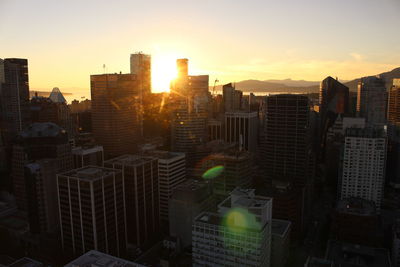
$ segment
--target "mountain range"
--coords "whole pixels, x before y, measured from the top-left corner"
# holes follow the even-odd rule
[[[246,80],[235,83],[235,88],[242,91],[246,93],[252,92],[279,93],[318,93],[319,89],[320,81],[313,81],[299,80],[285,79],[283,80]],[[388,88],[392,85],[393,78],[400,78],[400,67],[392,70],[391,71],[378,74],[380,77],[384,79]],[[350,91],[356,92],[358,83],[360,81],[361,77],[356,79],[348,81],[342,80],[338,80],[348,87],[349,87]],[[218,92],[222,92],[222,85],[218,85],[214,88]],[[212,87],[211,86],[210,90],[214,89]]]

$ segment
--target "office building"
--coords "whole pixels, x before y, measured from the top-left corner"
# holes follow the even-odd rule
[[[239,111],[235,112],[225,112],[225,136],[224,140],[228,143],[232,144],[232,143],[236,144],[241,149],[255,153],[257,149],[258,133],[258,112],[242,112]]]
[[[141,247],[148,244],[158,237],[159,231],[159,189],[158,166],[158,159],[151,157],[132,155],[125,155],[105,161],[103,166],[120,170],[124,173],[125,203],[127,228],[128,243]]]
[[[169,225],[170,235],[180,240],[181,246],[185,248],[192,245],[192,225],[193,221],[201,212],[214,210],[216,206],[214,195],[212,193],[212,189],[211,184],[205,181],[197,180],[187,180],[175,189],[169,201]]]
[[[265,108],[264,137],[261,146],[262,166],[266,174],[266,181],[278,178],[288,179],[292,179],[292,185],[300,188],[305,186],[313,179],[315,164],[315,157],[312,145],[312,134],[313,130],[312,125],[309,100],[306,96],[300,95],[281,94],[266,97]]]
[[[103,146],[106,159],[126,154],[132,153],[136,150],[137,142],[141,138],[142,128],[141,100],[140,87],[140,81],[136,75],[132,74],[106,74],[102,75],[91,75],[91,89],[92,111],[92,128],[95,139],[97,143]]]
[[[145,266],[140,264],[139,264],[109,255],[96,250],[90,250],[84,254],[68,263],[63,267],[82,267],[86,266],[97,267],[140,267]]]
[[[290,242],[291,222],[286,220],[272,219],[271,234],[272,234],[271,249],[271,267],[275,267],[286,266],[287,261],[289,257]]]
[[[392,235],[392,239],[393,237],[392,244],[392,248],[391,252],[392,258],[392,266],[395,267],[399,267],[400,265],[400,221],[398,218],[395,222],[394,226],[393,224]]]
[[[390,267],[391,265],[389,253],[386,249],[382,248],[376,248],[367,246],[363,246],[358,244],[354,244],[332,240],[329,239],[326,252],[326,260],[333,262],[333,266],[354,266],[355,264],[359,266],[374,267]]]
[[[332,236],[337,240],[350,243],[364,245],[374,247],[381,247],[382,245],[383,234],[380,230],[380,220],[376,210],[374,202],[359,198],[349,198],[347,199],[339,200],[334,211],[332,216],[331,231]]]
[[[341,200],[351,197],[357,197],[373,201],[379,214],[383,197],[386,157],[386,132],[384,129],[372,128],[347,128],[345,137],[341,170],[341,177],[339,189]]]
[[[158,172],[159,190],[160,220],[162,221],[162,225],[168,226],[169,221],[168,217],[169,207],[169,201],[175,188],[176,188],[182,183],[186,180],[186,158],[184,153],[164,151],[157,150],[153,150],[146,153],[148,155],[154,157],[158,159]]]
[[[127,185],[124,184],[122,171],[118,170],[93,166],[88,166],[57,175],[57,180],[59,200],[59,212],[61,227],[61,240],[64,252],[70,254],[79,255],[89,250],[94,249],[117,256],[126,254],[126,246],[127,238],[126,233],[128,226],[125,219],[124,191]]]
[[[30,124],[29,101],[29,87],[28,64],[28,59],[9,58],[4,59],[0,59],[0,122],[2,126],[2,133],[5,139],[5,143],[7,147],[11,144],[11,140],[21,131]]]
[[[207,121],[208,137],[208,141],[221,140],[223,139],[223,124],[221,120],[215,119],[210,119]]]
[[[11,175],[13,183],[13,189],[17,204],[20,209],[27,211],[28,197],[26,193],[26,179],[24,166],[29,163],[44,159],[53,159],[57,161],[56,172],[66,171],[73,168],[72,162],[71,147],[68,142],[68,138],[66,131],[53,123],[33,123],[25,130],[18,135],[13,147],[12,158],[12,170]],[[54,202],[57,196],[54,196]],[[52,179],[56,179],[54,175]]]
[[[241,110],[242,102],[243,92],[239,90],[236,90],[233,84],[231,83],[223,85],[222,90],[223,88],[223,100],[224,112],[232,112],[236,111]]]
[[[130,57],[130,73],[136,75],[139,81],[141,89],[142,94],[150,94],[151,92],[151,56],[140,52],[139,53],[131,54]]]
[[[72,149],[74,168],[80,168],[86,166],[92,165],[93,166],[103,166],[104,156],[103,146],[85,146],[83,147],[76,147]]]
[[[372,76],[362,78],[358,85],[357,108],[357,113],[358,117],[364,117],[368,125],[382,125],[386,123],[386,113],[387,97],[387,93],[384,80],[378,77]]]
[[[400,79],[393,79],[393,85],[390,89],[389,91],[388,102],[388,107],[387,120],[389,124],[396,125],[400,124]]]
[[[236,149],[232,149],[224,152],[212,154],[204,159],[202,163],[203,174],[203,178],[210,179],[207,175],[208,170],[212,171],[213,168],[221,168],[221,173],[216,177],[210,178],[213,186],[213,192],[216,197],[217,204],[219,203],[227,198],[232,191],[237,187],[246,188],[251,188],[253,184],[253,180],[251,158],[249,152],[244,151],[240,151]]]
[[[218,213],[208,212],[204,212],[197,216],[193,224],[192,239],[192,260],[193,266],[270,266],[271,256],[271,249],[272,199],[267,197],[255,196],[253,189],[247,190],[237,188],[232,192],[230,197],[218,205]]]

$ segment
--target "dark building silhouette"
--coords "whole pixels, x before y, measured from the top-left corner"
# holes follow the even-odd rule
[[[138,140],[141,138],[142,126],[141,101],[141,82],[135,74],[105,74],[103,75],[91,75],[92,123],[92,129],[96,142],[104,147],[105,158],[111,158],[125,154],[132,153],[136,150]]]
[[[140,89],[141,93],[146,94],[150,94],[151,92],[151,55],[144,54],[140,52],[139,53],[131,54],[130,57],[130,72],[131,74],[135,74],[138,78],[140,85]]]
[[[142,247],[148,245],[157,238],[160,230],[159,220],[159,193],[158,160],[153,157],[144,157],[133,155],[124,155],[104,162],[105,167],[122,170],[124,174],[125,202],[127,225],[127,237],[129,243]]]
[[[68,137],[65,130],[53,123],[33,123],[25,130],[20,133],[17,137],[15,145],[13,146],[12,159],[12,173],[11,173],[13,184],[14,193],[18,207],[23,210],[27,210],[29,201],[26,189],[26,179],[25,174],[31,175],[25,172],[24,166],[39,160],[55,160],[57,161],[55,169],[48,172],[58,172],[72,169],[72,162],[71,147],[68,141]],[[44,165],[40,168],[42,173],[46,173],[47,169]],[[54,175],[52,179],[56,179]]]
[[[387,170],[386,174],[389,181],[392,186],[399,187],[400,185],[400,166],[398,163],[400,159],[400,79],[393,79],[393,86],[389,89],[388,107],[388,111],[387,115],[388,121],[388,141]]]
[[[231,112],[240,110],[242,102],[243,92],[239,90],[236,90],[233,84],[231,83],[223,85],[223,103],[224,111],[227,112]]]
[[[321,82],[320,89],[320,96],[319,94],[320,102],[321,131],[321,148],[324,149],[326,140],[326,135],[328,130],[334,123],[339,113],[340,114],[348,114],[349,110],[349,88],[341,83],[337,80],[329,76]]]

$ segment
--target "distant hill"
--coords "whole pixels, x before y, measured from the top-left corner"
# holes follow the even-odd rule
[[[47,97],[49,97],[51,92],[52,91],[40,91],[30,90],[29,93],[30,93],[30,97],[32,97],[37,93],[38,96]],[[61,94],[66,95],[72,95],[72,93],[64,92]]]
[[[318,93],[320,81],[313,81],[297,80],[285,79],[283,80],[266,80],[262,81],[258,80],[248,80],[237,82],[235,84],[236,89],[241,90],[246,93],[253,92],[261,92],[270,93],[274,92],[287,93]],[[390,87],[394,78],[400,78],[400,68],[396,68],[391,71],[382,73],[378,75],[384,79],[388,88]],[[357,85],[361,78],[359,78],[349,81],[340,81],[344,84],[349,87],[350,91],[357,91]],[[222,85],[218,85],[215,89],[217,91],[222,91]],[[212,86],[210,88],[212,91]]]

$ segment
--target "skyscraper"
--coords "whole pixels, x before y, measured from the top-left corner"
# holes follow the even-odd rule
[[[370,125],[382,125],[386,123],[386,114],[387,94],[384,80],[378,77],[371,76],[362,78],[358,85],[357,110],[357,116],[366,118],[366,123]]]
[[[73,158],[74,168],[80,168],[86,166],[103,166],[104,156],[103,146],[92,146],[90,147],[75,147],[72,151]]]
[[[143,94],[147,94],[151,93],[151,56],[140,52],[139,53],[131,54],[130,57],[130,72],[131,74],[135,74],[138,78],[140,85],[141,91]]]
[[[227,84],[223,85],[223,97],[224,111],[226,112],[230,112],[237,111],[241,109],[241,105],[243,93],[242,91],[236,90],[232,83]]]
[[[106,74],[102,75],[91,75],[92,122],[94,136],[97,142],[104,147],[105,158],[110,158],[128,153],[132,153],[136,150],[137,142],[141,138],[142,126],[141,101],[140,86],[140,81],[136,75],[132,74]]]
[[[7,146],[9,145],[11,140],[16,134],[24,129],[30,122],[29,115],[29,87],[28,64],[28,59],[8,58],[4,60],[0,59],[0,121]]]
[[[236,144],[239,148],[255,153],[257,148],[258,136],[258,112],[245,112],[237,111],[235,112],[225,112],[225,133],[224,140],[228,143],[232,144]]]
[[[271,248],[272,198],[257,196],[254,194],[254,190],[245,190],[236,188],[225,201],[218,205],[218,213],[208,212],[204,212],[197,216],[193,224],[192,239],[192,260],[193,266],[270,266],[271,256]]]
[[[89,250],[94,249],[117,256],[126,254],[126,230],[128,226],[125,219],[124,200],[124,193],[126,186],[123,181],[123,171],[99,167],[88,166],[83,168],[73,170],[57,175],[57,180],[59,200],[59,212],[61,227],[61,239],[64,251],[69,254],[79,255]]]
[[[343,153],[343,159],[341,168],[340,193],[340,199],[345,199],[351,197],[357,197],[373,201],[379,213],[383,197],[386,157],[386,133],[383,129],[365,128],[348,128],[346,132]]]
[[[338,81],[329,76],[321,82],[320,89],[320,96],[319,94],[320,102],[321,126],[321,145],[323,149],[326,141],[326,136],[328,129],[332,126],[336,119],[339,114],[347,114],[349,111],[349,88]]]
[[[128,242],[135,245],[140,246],[146,245],[154,239],[158,237],[159,230],[159,192],[158,161],[154,157],[130,155],[124,155],[104,162],[104,166],[107,167],[120,170],[124,173],[125,203],[127,227],[127,234]]]
[[[73,164],[72,163],[71,146],[68,142],[66,131],[53,123],[33,123],[25,130],[20,133],[17,137],[15,145],[13,146],[12,161],[12,173],[11,173],[16,201],[19,208],[26,211],[28,202],[26,191],[26,180],[24,167],[25,165],[39,160],[50,159],[57,160],[55,173],[72,169]],[[42,173],[45,166],[41,165]],[[53,180],[56,178],[53,175]]]
[[[388,110],[387,119],[389,124],[396,125],[400,125],[400,79],[393,79],[393,86],[390,88],[388,100]]]
[[[315,159],[311,141],[312,126],[311,122],[309,101],[306,96],[300,95],[280,94],[282,95],[274,95],[266,97],[266,110],[264,126],[264,137],[261,149],[263,167],[266,172],[266,179],[269,180],[283,178],[291,179],[294,186],[299,188],[305,186],[310,178],[312,178],[315,165]]]

